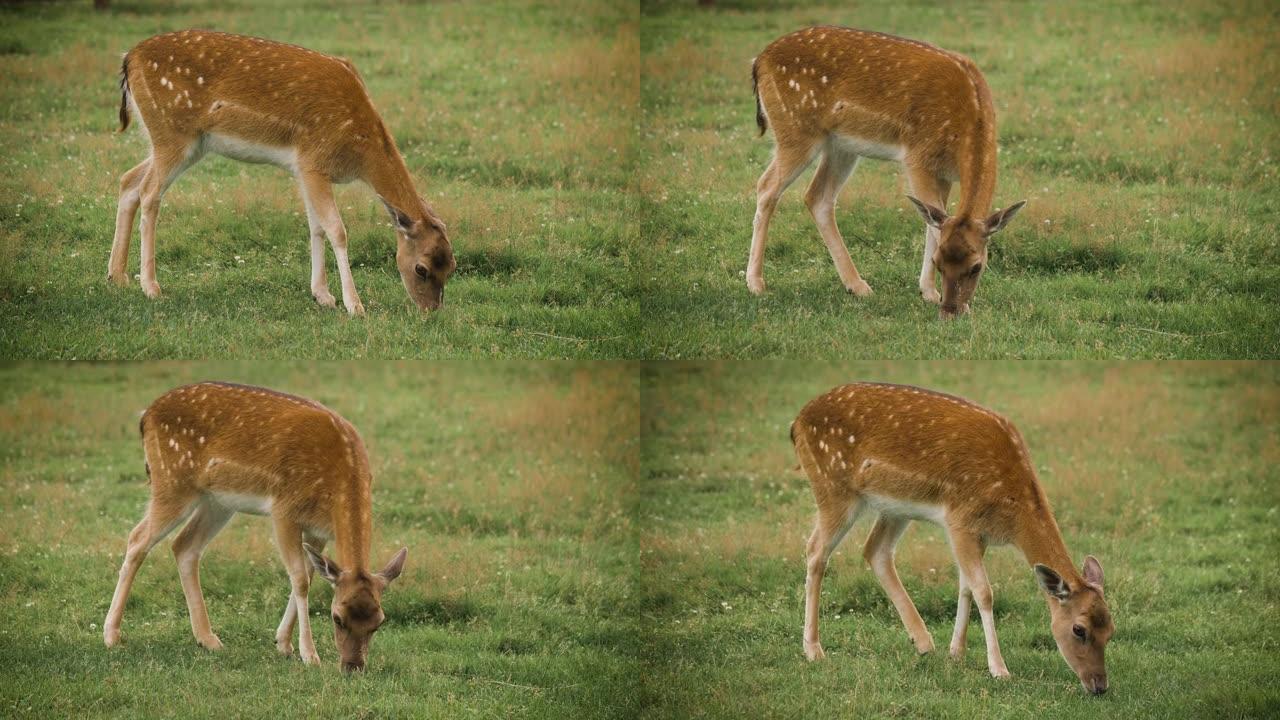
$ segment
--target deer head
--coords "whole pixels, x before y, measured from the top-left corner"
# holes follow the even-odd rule
[[[395,221],[398,243],[396,258],[402,281],[409,295],[422,310],[435,310],[443,305],[445,284],[456,268],[456,264],[444,222],[432,212],[419,197],[418,219],[414,219],[408,214],[388,204],[387,208]]]
[[[1083,582],[1072,587],[1059,573],[1043,564],[1035,564],[1034,569],[1038,583],[1049,597],[1052,633],[1061,654],[1080,680],[1085,689],[1094,694],[1106,693],[1108,685],[1104,654],[1105,648],[1115,630],[1103,593],[1103,572],[1099,561],[1092,556],[1087,556],[1082,568]]]
[[[309,545],[304,544],[304,548],[317,573],[333,585],[334,591],[331,607],[334,629],[335,643],[340,652],[342,669],[346,672],[364,669],[369,645],[373,635],[385,619],[381,606],[381,595],[388,585],[401,574],[408,549],[403,547],[378,573],[347,571]]]
[[[948,216],[945,211],[908,196],[929,226],[939,231],[938,245],[931,262],[943,277],[943,287],[940,317],[947,320],[968,311],[970,301],[976,290],[980,276],[987,266],[987,248],[990,237],[1003,228],[1027,202],[1021,201],[1003,210],[997,211],[984,220],[958,216]]]

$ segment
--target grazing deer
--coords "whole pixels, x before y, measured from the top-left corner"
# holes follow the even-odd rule
[[[381,594],[403,569],[407,548],[401,549],[380,572],[368,571],[372,524],[369,463],[362,440],[352,424],[319,403],[261,388],[207,381],[175,389],[158,398],[142,415],[140,429],[152,494],[145,516],[130,534],[123,566],[104,626],[104,641],[109,648],[119,642],[122,613],[136,573],[151,549],[186,520],[186,525],[172,544],[196,640],[209,650],[221,649],[221,643],[210,627],[199,579],[199,563],[203,550],[236,512],[271,516],[278,548],[291,582],[291,592],[275,638],[279,653],[292,655],[291,637],[297,623],[301,659],[308,664],[320,663],[309,626],[308,593],[313,568],[335,587],[331,606],[335,638],[344,671],[363,669],[371,637],[383,621]],[[320,553],[329,538],[337,545],[337,562]]]
[[[807,546],[804,652],[811,661],[825,657],[818,635],[820,587],[828,559],[861,514],[868,509],[879,514],[862,553],[902,619],[919,653],[933,650],[932,638],[900,581],[894,563],[894,548],[912,519],[943,526],[959,569],[958,609],[949,652],[957,660],[963,657],[971,597],[977,603],[986,642],[988,668],[994,677],[1008,677],[995,632],[992,591],[982,562],[987,545],[1012,543],[1022,550],[1045,594],[1051,617],[1051,631],[1061,653],[1087,690],[1099,695],[1108,689],[1103,653],[1114,629],[1103,593],[1103,567],[1090,555],[1077,573],[1018,430],[1002,416],[956,397],[908,386],[860,383],[835,388],[807,404],[790,428],[795,452],[811,483],[817,506],[816,524]]]
[[[764,291],[763,262],[768,226],[780,196],[819,154],[822,159],[804,197],[846,290],[862,297],[873,292],[855,268],[835,222],[834,207],[839,193],[861,157],[902,162],[914,196],[909,196],[927,224],[919,288],[925,300],[940,304],[944,319],[966,311],[986,263],[988,239],[1011,220],[1026,201],[988,215],[996,184],[996,127],[993,100],[983,76],[970,59],[925,43],[878,33],[837,27],[813,27],[778,38],[754,60],[752,73],[760,134],[772,127],[776,146],[772,161],[757,183],[757,204],[747,275],[748,289],[757,295]],[[958,180],[963,190],[955,216],[945,212],[952,183]],[[943,294],[935,289],[935,269],[943,274]]]
[[[396,264],[409,296],[426,311],[441,307],[445,284],[456,266],[445,226],[417,191],[392,137],[374,107],[361,78],[349,61],[292,45],[218,32],[190,30],[153,36],[127,52],[122,63],[120,123],[125,131],[132,115],[138,117],[151,144],[151,156],[122,176],[114,239],[107,277],[120,286],[130,282],[126,268],[134,218],[141,206],[141,286],[149,298],[160,295],[155,273],[155,226],[161,195],[180,174],[210,152],[250,163],[268,163],[286,169],[297,178],[310,227],[312,295],[321,306],[335,307],[326,276],[323,237],[328,236],[337,262],[344,306],[353,316],[364,312],[349,268],[346,231],[333,196],[332,184],[363,180],[382,200],[394,222],[398,240]]]

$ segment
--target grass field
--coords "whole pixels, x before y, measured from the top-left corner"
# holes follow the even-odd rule
[[[643,299],[641,353],[650,357],[1078,358],[1275,357],[1280,351],[1280,248],[1271,225],[1280,210],[1277,152],[1280,142],[1280,39],[1274,2],[901,3],[883,2],[817,4],[720,0],[712,10],[684,0],[645,1],[640,24],[642,65],[638,201],[644,261],[637,264]],[[1000,147],[997,207],[1027,198],[1030,204],[992,244],[992,257],[968,319],[944,325],[917,292],[924,226],[905,198],[906,184],[895,164],[863,162],[841,196],[836,215],[855,263],[876,294],[864,301],[846,295],[801,197],[812,169],[784,195],[773,221],[765,263],[766,297],[751,297],[744,280],[758,178],[770,159],[772,136],[757,139],[750,76],[752,57],[783,33],[814,24],[846,25],[918,38],[969,55],[985,73],[997,105]]]
[[[629,603],[635,547],[628,509],[638,453],[638,376],[627,364],[493,363],[482,364],[230,364],[24,365],[0,367],[0,485],[6,495],[0,515],[0,714],[6,718],[101,717],[617,717],[636,705],[639,689]],[[313,631],[324,666],[316,669],[276,655],[272,638],[289,589],[265,519],[243,516],[235,519],[206,552],[201,575],[212,623],[226,648],[214,654],[195,645],[168,541],[156,547],[139,573],[123,622],[124,645],[110,651],[102,646],[102,627],[128,533],[143,513],[148,492],[137,430],[137,416],[156,396],[175,385],[211,377],[260,384],[312,397],[336,409],[360,429],[370,451],[374,475],[374,561],[380,566],[401,544],[410,547],[406,571],[383,599],[389,625],[374,640],[367,673],[349,678],[339,673],[328,609],[332,591],[320,581],[312,589]]]
[[[1280,714],[1280,632],[1278,628],[1280,468],[1280,374],[1274,365],[1118,363],[894,363],[836,364],[761,362],[650,365],[642,387],[642,626],[654,628],[646,648],[650,691],[663,699],[649,717],[1264,718]],[[1015,549],[994,547],[987,555],[1002,649],[1013,679],[995,682],[987,672],[980,626],[972,621],[966,659],[959,666],[945,657],[957,600],[954,565],[940,529],[915,522],[898,549],[898,570],[941,651],[918,657],[892,606],[860,556],[869,521],[860,523],[833,557],[822,595],[822,638],[829,658],[821,664],[806,663],[801,647],[804,543],[812,526],[813,500],[788,441],[788,427],[804,403],[835,385],[857,379],[908,382],[959,394],[1004,414],[1020,427],[1074,559],[1093,552],[1105,564],[1107,597],[1118,629],[1106,652],[1111,690],[1099,699],[1086,695],[1052,643],[1045,606],[1029,568]]]
[[[110,12],[93,12],[90,2],[7,4],[0,8],[0,318],[0,357],[55,358],[619,357],[631,344],[640,311],[628,259],[636,228],[624,221],[632,172],[632,109],[637,99],[637,7],[597,1],[389,4],[273,0],[255,3],[113,2]],[[348,57],[358,66],[420,189],[448,224],[459,265],[442,312],[426,317],[408,300],[394,265],[395,238],[380,202],[362,185],[339,186],[337,198],[349,232],[351,264],[369,316],[354,320],[314,304],[309,293],[309,251],[305,213],[291,177],[275,168],[209,157],[178,180],[164,199],[157,226],[157,270],[164,298],[150,303],[137,285],[118,289],[105,281],[121,174],[147,156],[147,144],[135,127],[116,135],[121,54],[153,33],[196,26],[269,37]],[[139,272],[136,229],[129,273]],[[330,290],[339,287],[330,251]]]

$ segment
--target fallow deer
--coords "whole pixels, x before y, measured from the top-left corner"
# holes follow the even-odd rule
[[[941,317],[948,318],[966,311],[987,262],[988,238],[1004,227],[1025,204],[1025,200],[988,215],[996,184],[996,122],[992,96],[983,76],[969,58],[921,42],[873,32],[837,27],[812,27],[777,38],[753,62],[752,75],[760,134],[772,127],[776,148],[770,164],[759,180],[752,243],[746,275],[750,292],[764,293],[763,263],[768,227],[780,196],[818,155],[822,159],[804,197],[846,290],[861,297],[872,293],[854,265],[836,224],[834,210],[837,196],[861,157],[902,162],[914,196],[909,197],[927,224],[919,286],[924,300],[941,304]],[[955,215],[946,214],[948,194],[957,180],[963,189]],[[935,269],[944,278],[941,296],[935,286]]]
[[[808,542],[805,599],[804,651],[811,661],[825,657],[818,633],[820,586],[830,556],[862,513],[868,510],[878,514],[863,553],[921,654],[933,650],[933,640],[897,575],[893,549],[913,519],[936,523],[944,528],[959,571],[959,598],[949,655],[958,660],[963,657],[971,598],[977,604],[985,637],[989,672],[995,677],[1009,677],[996,637],[992,591],[982,560],[988,545],[1012,543],[1023,552],[1048,602],[1052,634],[1060,652],[1088,692],[1101,695],[1108,687],[1103,651],[1115,631],[1103,591],[1103,570],[1097,559],[1088,555],[1077,573],[1018,430],[1004,417],[957,397],[908,386],[858,383],[837,387],[809,402],[790,428],[795,451],[812,488],[817,504],[816,524]]]
[[[332,410],[309,400],[261,388],[217,382],[206,382],[173,389],[153,402],[142,415],[140,429],[151,493],[146,514],[129,535],[125,558],[104,627],[104,641],[109,648],[119,643],[122,614],[134,579],[149,550],[185,521],[186,525],[174,541],[173,548],[195,638],[203,646],[214,651],[223,647],[209,622],[199,580],[199,562],[204,549],[236,512],[271,516],[277,546],[291,582],[291,591],[275,639],[280,654],[291,655],[293,628],[298,625],[300,659],[309,664],[320,663],[311,634],[308,595],[313,569],[334,586],[331,614],[344,671],[364,668],[371,637],[385,619],[381,602],[383,592],[402,572],[408,548],[402,548],[380,572],[368,570],[372,525],[369,462],[363,442],[353,426]],[[327,540],[334,540],[337,561],[321,554]]]
[[[134,219],[141,206],[141,286],[149,298],[160,296],[155,271],[155,227],[161,196],[179,175],[210,152],[246,162],[278,165],[297,177],[310,228],[311,292],[320,306],[336,306],[326,279],[324,237],[331,242],[340,277],[344,307],[354,316],[365,312],[351,275],[347,249],[347,234],[334,198],[332,184],[362,180],[378,195],[393,219],[398,240],[396,263],[407,293],[421,309],[432,310],[442,305],[445,284],[456,267],[445,225],[416,190],[403,159],[354,66],[348,60],[274,41],[204,30],[190,30],[154,36],[138,44],[124,56],[121,73],[121,132],[137,116],[152,147],[148,158],[122,176],[114,238],[107,278],[120,285],[128,285],[127,260]]]

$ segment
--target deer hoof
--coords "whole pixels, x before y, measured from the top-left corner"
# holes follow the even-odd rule
[[[820,643],[811,643],[805,642],[804,648],[807,659],[811,662],[823,660],[826,656],[823,648]]]
[[[753,294],[758,296],[764,294],[766,287],[765,282],[762,277],[747,277],[747,284],[749,291]]]
[[[321,306],[331,308],[336,308],[336,302],[334,296],[326,290],[317,291],[313,290],[313,296],[316,302]]]
[[[873,292],[869,285],[864,281],[860,279],[850,285],[846,285],[846,290],[856,296],[861,297],[866,297],[871,296]]]
[[[921,293],[922,299],[928,303],[937,304],[941,304],[941,297],[937,290],[933,288],[922,288]]]
[[[201,639],[200,638],[199,643],[208,650],[215,651],[221,650],[223,646],[220,640],[216,635],[211,633],[207,638]]]

